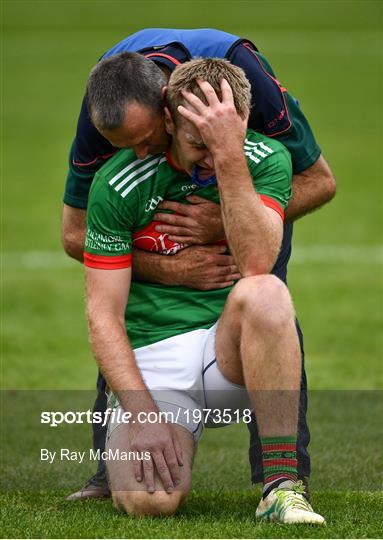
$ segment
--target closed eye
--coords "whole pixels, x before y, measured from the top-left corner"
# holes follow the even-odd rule
[[[205,144],[197,144],[193,145],[194,147],[195,148],[199,150],[203,150],[207,148]]]

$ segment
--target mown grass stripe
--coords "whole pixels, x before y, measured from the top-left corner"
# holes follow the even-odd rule
[[[325,245],[319,245],[315,246],[294,246],[292,256],[289,265],[312,263],[335,264],[345,264],[343,263],[368,265],[375,264],[383,265],[383,246],[379,246]],[[2,268],[7,269],[27,269],[31,270],[49,268],[72,268],[79,264],[65,255],[63,251],[38,250],[34,251],[7,251],[1,253]]]

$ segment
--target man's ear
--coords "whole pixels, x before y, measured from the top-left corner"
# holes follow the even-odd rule
[[[244,120],[246,121],[246,125],[247,125],[249,120],[250,114],[250,109],[248,109],[245,115]]]
[[[175,125],[173,120],[169,109],[165,105],[164,109],[165,117],[165,128],[168,134],[173,135],[175,132]]]
[[[164,100],[165,100],[167,92],[168,85],[164,85],[161,90],[161,95],[163,99]]]

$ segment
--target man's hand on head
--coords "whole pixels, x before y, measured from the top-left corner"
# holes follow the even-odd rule
[[[194,124],[197,129],[199,130],[204,142],[213,155],[221,152],[225,152],[226,147],[232,150],[242,150],[246,134],[248,117],[243,119],[239,115],[235,107],[232,90],[228,82],[222,78],[221,85],[222,101],[220,101],[213,87],[206,81],[197,81],[207,100],[208,105],[205,105],[197,96],[190,92],[184,90],[182,93],[188,104],[192,106],[193,111],[181,105],[178,108],[178,112],[185,118]]]
[[[158,212],[154,217],[155,220],[163,222],[155,228],[159,232],[168,234],[171,241],[189,245],[198,245],[213,244],[223,239],[225,235],[222,220],[220,206],[217,204],[195,195],[191,195],[185,198],[191,204],[184,204],[172,201],[164,201],[157,207],[161,210],[171,210],[173,213],[164,213]]]

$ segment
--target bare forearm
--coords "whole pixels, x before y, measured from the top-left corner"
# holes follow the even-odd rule
[[[169,286],[182,286],[199,290],[209,290],[228,287],[240,278],[234,259],[231,255],[225,254],[227,246],[218,245],[214,246],[192,246],[182,250],[171,256],[150,253],[137,250],[134,254],[134,261],[135,279],[158,283]]]
[[[89,316],[89,332],[92,348],[100,368],[106,379],[109,385],[113,391],[126,390],[143,390],[145,386],[136,365],[133,352],[127,337],[126,331],[123,321],[116,321],[109,313],[100,315]]]
[[[241,156],[230,160],[226,156],[220,159],[215,159],[223,221],[227,240],[237,265],[242,276],[255,275],[270,272],[277,256],[280,245],[280,238],[271,221],[269,213],[256,193],[250,176],[245,158]]]
[[[134,280],[156,283],[163,285],[178,285],[176,268],[174,256],[166,256],[137,249],[133,250],[133,276]]]
[[[301,173],[293,176],[292,189],[292,197],[285,212],[285,220],[292,221],[318,209],[333,198],[336,192],[336,185],[335,180],[330,168],[324,158],[321,155],[317,162],[312,166]]]
[[[71,257],[83,263],[83,256],[86,231],[86,210],[72,207],[64,204],[63,208],[62,223],[62,241],[65,252]]]
[[[129,342],[126,332],[124,321],[118,321],[109,314],[105,314],[100,316],[89,317],[89,332],[94,355],[97,360],[99,367],[112,391],[117,395],[124,410],[128,410],[135,415],[143,409],[156,410],[136,363],[133,351]],[[140,405],[136,406],[139,401]]]

